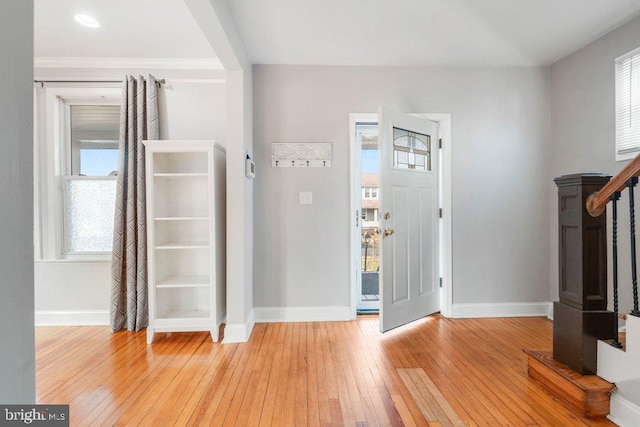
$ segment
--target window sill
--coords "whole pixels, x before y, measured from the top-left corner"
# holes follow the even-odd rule
[[[640,151],[632,151],[634,152],[619,154],[621,153],[616,153],[616,162],[632,160],[633,159],[638,155],[640,154]]]
[[[53,259],[45,259],[35,260],[35,263],[86,263],[107,262],[111,262],[111,256],[109,255],[102,256],[96,255],[89,255],[85,256],[75,256],[67,258]]]

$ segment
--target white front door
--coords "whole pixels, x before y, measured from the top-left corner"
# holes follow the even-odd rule
[[[379,136],[381,143],[381,160],[380,225],[382,233],[380,328],[383,332],[436,312],[440,310],[438,246],[438,149],[439,131],[437,123],[380,107],[379,115]]]

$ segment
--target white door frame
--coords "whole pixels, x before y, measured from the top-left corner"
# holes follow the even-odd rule
[[[443,212],[442,218],[440,242],[440,275],[443,280],[441,292],[441,314],[446,317],[452,317],[452,212],[451,189],[451,113],[411,113],[413,115],[431,120],[439,123],[442,142],[440,172],[441,173],[439,198]],[[357,266],[356,247],[360,242],[356,238],[356,225],[354,219],[357,204],[361,194],[361,189],[355,189],[357,173],[361,173],[361,169],[358,165],[361,154],[361,147],[357,146],[355,135],[356,122],[378,122],[378,113],[350,113],[349,117],[350,185],[350,200],[349,225],[350,235],[349,242],[350,268],[349,273],[351,318],[355,320],[357,313]]]

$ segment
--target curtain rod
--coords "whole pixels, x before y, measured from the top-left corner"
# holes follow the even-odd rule
[[[94,83],[98,84],[107,83],[122,83],[122,80],[34,80],[34,83],[39,84],[43,87],[45,83]],[[165,79],[156,79],[155,82],[160,86],[165,85]]]

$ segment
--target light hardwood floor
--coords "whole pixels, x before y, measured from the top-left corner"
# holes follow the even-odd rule
[[[525,348],[545,350],[551,348],[552,323],[542,318],[478,319],[453,320],[434,315],[382,335],[378,331],[378,316],[362,316],[351,322],[256,324],[249,344],[213,344],[206,333],[158,334],[155,343],[147,347],[144,332],[111,334],[107,327],[36,327],[37,394],[39,403],[70,403],[71,425],[147,425],[164,426],[196,424],[210,426],[235,425],[242,426],[267,425],[290,426],[443,425],[530,426],[613,425],[606,420],[590,421],[567,409],[527,377]]]

